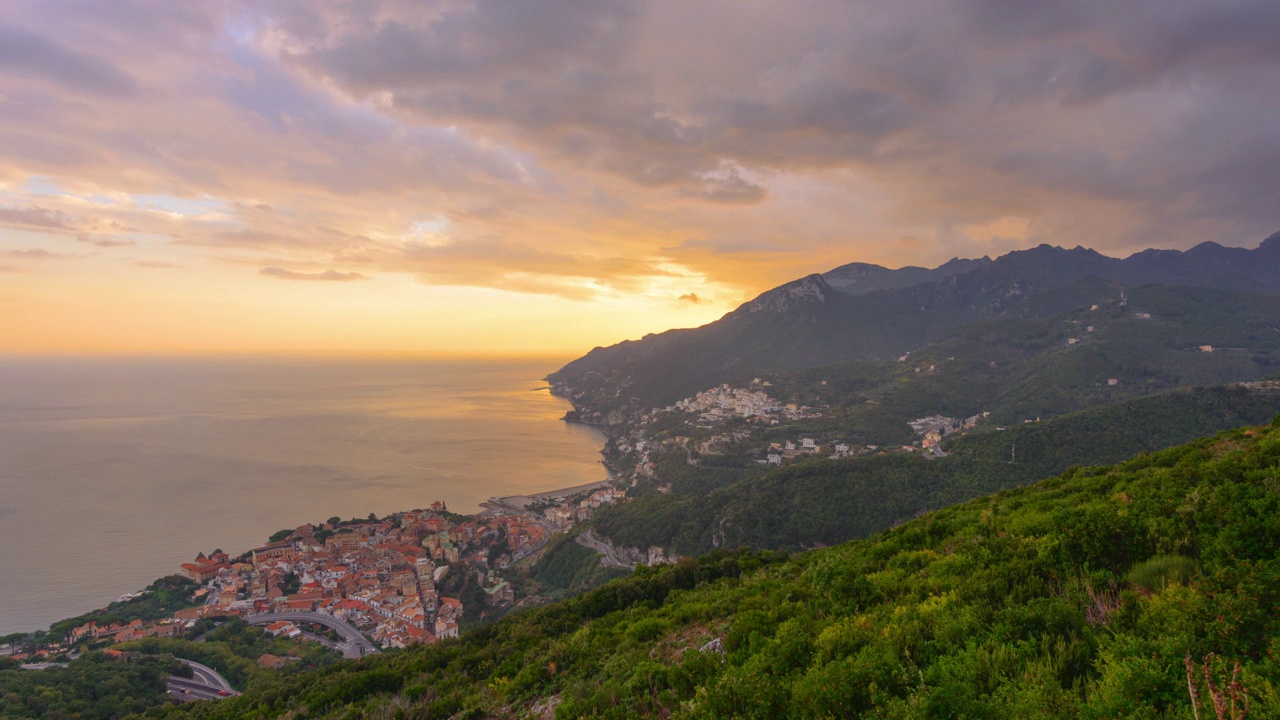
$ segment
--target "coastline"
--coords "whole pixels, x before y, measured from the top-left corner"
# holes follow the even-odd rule
[[[134,432],[133,426],[90,428],[114,442],[135,443],[147,451],[119,460],[99,482],[79,470],[100,457],[93,446],[51,424],[32,426],[33,447],[86,448],[80,455],[65,451],[36,468],[72,491],[83,474],[98,501],[87,519],[77,523],[77,534],[102,543],[92,532],[102,528],[115,554],[113,562],[85,580],[80,571],[68,572],[76,552],[50,540],[36,544],[51,551],[5,556],[5,576],[25,578],[26,590],[0,593],[0,634],[33,632],[102,607],[169,574],[199,549],[256,547],[276,528],[336,516],[384,515],[446,499],[451,510],[476,516],[492,496],[554,494],[558,489],[605,480],[598,462],[606,437],[596,429],[557,422],[573,406],[563,397],[552,397],[544,364],[502,361],[459,369],[451,365],[365,363],[294,371],[291,364],[222,368],[174,361],[164,377],[185,390],[162,396],[173,405],[130,406],[138,397],[151,402],[145,373],[128,364],[113,365],[86,380],[129,391],[105,395],[82,413],[142,416],[156,408],[160,432]],[[28,492],[36,482],[3,486],[7,529],[39,539],[53,523],[30,523],[31,517],[64,517],[41,505],[47,494]],[[13,383],[29,395],[64,400],[66,384],[55,374],[48,383]],[[203,444],[188,430],[196,425],[215,434],[219,442]],[[58,418],[70,424],[83,412],[68,401]],[[180,551],[155,538],[178,531]],[[303,448],[313,431],[323,442]],[[263,387],[274,388],[269,401],[259,399]],[[247,496],[255,501],[246,505],[227,500]],[[330,389],[317,401],[316,383]],[[185,501],[171,502],[180,490]],[[186,462],[194,453],[202,462]],[[17,433],[5,437],[13,446]]]
[[[504,496],[492,497],[483,505],[488,508],[517,509],[524,512],[528,505],[538,500],[561,500],[570,496],[593,490],[607,485],[613,481],[612,477],[602,480],[571,487],[524,495]]]

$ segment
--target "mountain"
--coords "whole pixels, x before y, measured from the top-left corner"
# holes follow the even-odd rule
[[[841,266],[822,274],[823,279],[832,287],[851,295],[861,295],[879,290],[900,289],[965,273],[992,262],[989,256],[974,260],[956,258],[934,269],[911,266],[895,269],[891,269],[876,265],[856,262]]]
[[[674,330],[594,350],[547,377],[554,391],[574,403],[572,419],[608,425],[641,410],[661,406],[722,382],[855,360],[888,360],[922,347],[967,324],[997,318],[1035,318],[1087,307],[1098,299],[1078,282],[1092,277],[1126,289],[1152,284],[1224,288],[1270,294],[1280,293],[1280,236],[1277,232],[1252,251],[1206,243],[1186,251],[1145,251],[1121,260],[1081,247],[1066,249],[1045,245],[1006,254],[993,261],[957,261],[925,273],[926,281],[906,287],[888,287],[921,275],[910,267],[904,271],[868,270],[877,266],[843,266],[828,274],[852,293],[840,290],[827,276],[815,274],[770,290],[712,323],[698,328]]]
[[[1280,703],[1280,663],[1274,652],[1280,629],[1280,424],[1222,434],[1109,467],[1074,469],[1056,478],[918,517],[868,539],[789,557],[776,552],[724,551],[658,568],[646,568],[570,600],[516,614],[455,640],[280,678],[229,700],[152,709],[148,718],[512,717],[649,718],[797,717],[1144,718],[1214,717],[1214,696],[1240,704],[1247,694],[1254,718],[1275,717]]]
[[[968,324],[900,360],[852,362],[775,375],[739,385],[743,391],[765,390],[779,402],[810,408],[800,418],[759,421],[744,419],[704,420],[700,414],[674,408],[611,427],[604,457],[619,476],[632,481],[632,502],[603,511],[594,522],[594,532],[623,547],[691,554],[740,545],[776,549],[794,549],[858,538],[930,509],[1044,478],[1071,465],[1109,462],[1243,424],[1265,422],[1280,412],[1280,391],[1254,392],[1234,384],[1280,376],[1280,304],[1275,297],[1207,288],[1148,285],[1127,291],[1105,280],[1089,278],[1039,296],[1038,303],[1052,307],[1063,297],[1096,300],[1084,308],[1046,317],[1003,318]],[[936,415],[974,419],[973,427],[947,437],[946,458],[918,455],[921,437],[908,421]],[[766,455],[803,437],[828,450],[794,456],[795,465],[764,472]],[[825,461],[840,444],[853,458]],[[1013,446],[1018,446],[1016,465],[1009,462]],[[727,438],[709,450],[712,437]]]
[[[950,443],[945,458],[927,458],[918,454],[883,454],[836,460],[814,460],[776,469],[762,476],[741,476],[734,482],[698,493],[696,485],[683,492],[645,495],[602,512],[591,526],[597,536],[609,538],[617,547],[643,548],[660,547],[681,555],[697,555],[718,548],[745,547],[792,550],[830,545],[868,536],[928,511],[1047,478],[1068,468],[1116,462],[1140,452],[1156,451],[1223,430],[1280,417],[1280,389],[1259,393],[1235,386],[1176,390],[1103,404],[1039,423],[1015,425],[968,434]]]

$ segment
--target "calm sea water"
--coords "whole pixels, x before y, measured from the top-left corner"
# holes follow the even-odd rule
[[[555,361],[412,362],[406,361],[46,360],[0,359],[0,633],[33,630],[99,606],[176,569],[199,551],[250,549],[276,530],[337,515],[345,518],[423,507],[438,499],[457,512],[473,512],[487,497],[539,491],[596,481],[606,477],[598,457],[603,438],[588,428],[560,422],[568,404],[549,395],[541,378],[560,364]]]

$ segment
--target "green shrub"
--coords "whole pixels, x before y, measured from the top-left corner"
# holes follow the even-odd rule
[[[1148,593],[1160,592],[1172,583],[1186,584],[1196,573],[1196,561],[1188,557],[1176,555],[1158,555],[1132,566],[1125,578],[1130,585]]]

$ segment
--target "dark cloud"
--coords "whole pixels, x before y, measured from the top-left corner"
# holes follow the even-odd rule
[[[697,304],[701,303],[701,299],[699,297],[696,293],[690,293],[679,296],[678,300],[689,303],[693,304]]]
[[[734,169],[726,174],[718,174],[707,176],[701,186],[682,188],[678,193],[683,197],[725,204],[754,204],[764,199],[766,193],[763,187],[746,180]]]
[[[367,93],[387,87],[428,90],[443,84],[457,87],[466,82],[478,80],[509,81],[514,71],[529,79],[566,72],[584,74],[578,62],[601,69],[622,58],[631,39],[637,4],[623,0],[481,0],[477,2],[415,12],[399,12],[391,8],[352,7],[340,25],[312,26],[333,40],[306,53],[303,59],[351,87]],[[338,27],[348,28],[352,31],[337,36]],[[384,17],[375,21],[371,16],[380,14]]]
[[[174,4],[158,0],[58,3],[15,1],[0,27],[0,176],[10,207],[0,209],[3,227],[81,233],[82,242],[107,248],[133,237],[175,238],[220,260],[310,276],[330,266],[410,273],[429,283],[496,287],[582,298],[639,288],[673,268],[744,291],[816,262],[863,260],[913,265],[1045,242],[1092,245],[1116,254],[1152,244],[1186,248],[1205,239],[1250,245],[1280,226],[1280,6],[1272,0],[1136,0],[1132,2],[1024,0],[796,0],[787,4],[712,0],[438,0],[285,0]],[[134,194],[186,199],[191,213],[126,212]],[[20,190],[32,175],[85,195]],[[670,298],[697,286],[666,279],[650,297]],[[127,222],[128,232],[100,224],[111,217]],[[709,307],[716,292],[696,287]]]
[[[77,91],[121,96],[131,94],[135,87],[135,81],[108,59],[82,54],[48,38],[11,24],[0,22],[0,69],[26,76],[49,80]]]
[[[342,272],[331,270],[315,273],[297,272],[278,267],[264,267],[259,272],[263,275],[284,280],[335,282],[345,282],[369,279],[364,275],[357,272]]]
[[[679,197],[715,203],[750,204],[765,200],[767,183],[750,183],[743,172],[805,172],[845,166],[872,175],[940,228],[964,219],[939,211],[955,197],[983,195],[970,212],[989,219],[1013,212],[1046,217],[1062,185],[1094,203],[1130,202],[1130,214],[1154,216],[1171,195],[1210,214],[1211,195],[1246,196],[1247,215],[1224,221],[1240,233],[1280,221],[1264,208],[1276,190],[1254,184],[1280,140],[1280,126],[1263,120],[1280,112],[1280,4],[1264,0],[1224,3],[1201,0],[1066,3],[1004,0],[912,0],[891,4],[806,0],[787,7],[714,2],[696,7],[656,0],[636,3],[484,2],[414,14],[398,4],[331,13],[295,35],[289,60],[360,97],[387,96],[395,113],[424,122],[451,123],[497,133],[554,161],[622,177],[646,188],[673,188]],[[1220,114],[1242,102],[1263,106],[1230,136],[1236,150],[1202,168],[1197,146],[1214,140],[1212,129],[1198,127],[1196,116],[1208,110]],[[1134,132],[1156,119],[1157,133]],[[1156,162],[1160,174],[1138,164]],[[987,190],[969,186],[979,176]],[[1161,225],[1149,219],[1145,233]]]

